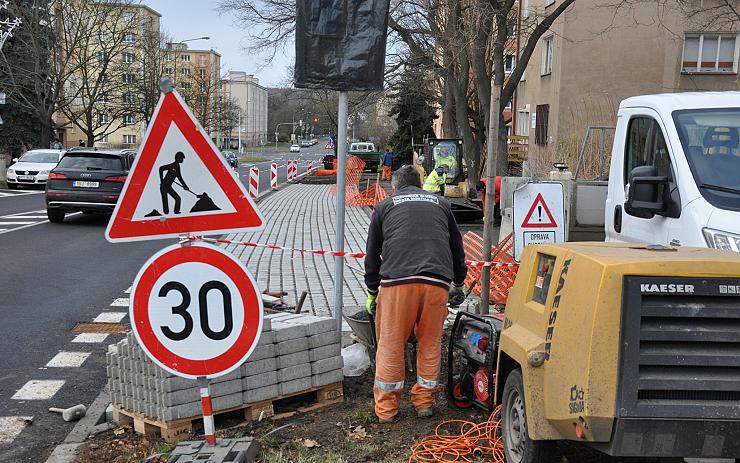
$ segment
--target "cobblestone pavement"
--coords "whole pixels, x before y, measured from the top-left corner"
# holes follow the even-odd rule
[[[297,184],[282,189],[259,202],[259,207],[266,220],[266,228],[260,232],[231,234],[226,237],[232,240],[255,242],[307,249],[334,249],[336,202],[329,185],[311,185]],[[317,315],[331,315],[333,307],[334,281],[334,257],[310,254],[303,255],[284,251],[235,245],[229,245],[225,247],[246,264],[257,280],[261,291],[277,291],[282,290],[288,292],[287,300],[292,302],[305,290],[309,292],[303,309]],[[363,283],[364,265],[361,259],[347,258],[345,262],[343,299],[346,313],[355,313],[357,306],[364,305],[366,296]],[[347,207],[346,212],[345,251],[364,252],[370,218],[364,209]]]

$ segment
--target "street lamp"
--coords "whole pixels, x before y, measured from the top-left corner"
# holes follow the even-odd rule
[[[202,36],[204,37],[200,37],[182,40],[177,43],[183,44],[182,43],[200,40],[210,40],[210,37],[208,36]]]

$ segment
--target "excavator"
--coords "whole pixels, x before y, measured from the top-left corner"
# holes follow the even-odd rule
[[[422,175],[422,184],[426,181],[426,176],[430,173],[439,165],[444,164],[448,165],[449,169],[443,192],[444,197],[450,201],[455,219],[459,222],[467,222],[477,220],[483,216],[482,203],[475,189],[468,180],[467,165],[464,157],[463,140],[456,138],[441,138],[437,139],[429,139],[422,149],[415,148],[413,156],[414,164]]]

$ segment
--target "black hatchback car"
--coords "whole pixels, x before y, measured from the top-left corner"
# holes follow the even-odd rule
[[[56,167],[49,173],[45,193],[48,220],[57,223],[63,221],[66,213],[80,211],[84,213],[102,212],[109,213],[114,209],[134,159],[136,152],[129,150],[101,150],[93,148],[76,148],[66,152]]]

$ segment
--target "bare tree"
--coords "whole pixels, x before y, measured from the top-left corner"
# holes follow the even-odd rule
[[[161,93],[160,88],[161,79],[165,74],[165,52],[166,44],[172,41],[169,33],[152,28],[148,28],[143,31],[140,41],[141,58],[140,69],[140,74],[135,84],[136,89],[135,108],[136,113],[144,125],[149,125]]]

